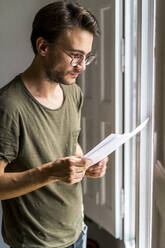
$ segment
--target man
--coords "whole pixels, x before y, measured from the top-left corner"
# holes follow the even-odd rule
[[[2,233],[5,242],[12,248],[54,248],[75,247],[82,248],[86,247],[86,233],[87,229],[83,221],[83,208],[81,182],[84,176],[94,177],[95,178],[104,176],[106,169],[107,158],[92,167],[88,168],[92,161],[83,158],[83,152],[77,142],[80,129],[80,115],[82,104],[82,94],[80,89],[75,83],[78,76],[93,59],[92,50],[93,37],[99,34],[98,24],[95,18],[91,13],[75,2],[56,2],[46,6],[39,11],[34,19],[31,40],[35,56],[33,61],[29,68],[15,78],[8,84],[0,90],[0,198],[2,202],[3,214]]]

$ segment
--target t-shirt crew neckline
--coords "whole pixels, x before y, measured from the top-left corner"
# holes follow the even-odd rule
[[[53,111],[57,111],[61,110],[64,106],[66,102],[66,96],[63,85],[61,84],[60,83],[60,88],[61,88],[63,93],[63,97],[64,97],[62,105],[58,108],[54,109],[49,108],[40,103],[30,92],[25,85],[21,77],[21,74],[19,74],[18,77],[23,88],[26,95],[27,95],[37,104],[41,107],[44,108],[44,109],[52,112]]]

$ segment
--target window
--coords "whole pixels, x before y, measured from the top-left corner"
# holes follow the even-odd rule
[[[85,93],[85,106],[83,114],[82,131],[82,146],[86,152],[107,135],[112,132],[120,133],[132,131],[139,124],[149,117],[149,122],[142,132],[132,139],[110,156],[110,167],[105,178],[101,180],[89,180],[85,181],[84,200],[85,198],[85,214],[118,239],[122,239],[126,248],[151,248],[152,206],[153,162],[153,137],[154,115],[154,46],[155,0],[130,0],[126,1],[116,0],[96,0],[90,6],[95,12],[98,18],[102,28],[102,35],[96,46],[98,61],[90,66],[92,67],[81,76],[80,84]],[[99,3],[99,10],[97,7]]]
[[[125,1],[125,69],[124,84],[125,88],[124,97],[125,101],[124,122],[124,127],[125,131],[128,131],[144,120],[149,117],[149,121],[147,127],[133,140],[132,140],[124,146],[124,177],[125,207],[124,230],[125,247],[149,248],[151,245],[152,215],[152,199],[153,177],[153,137],[154,115],[154,64],[155,63],[154,59],[155,23],[155,1],[153,0],[139,1]]]

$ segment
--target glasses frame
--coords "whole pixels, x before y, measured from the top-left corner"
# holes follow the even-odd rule
[[[71,63],[70,61],[71,66],[75,67],[76,66],[82,63],[82,62],[85,58],[85,64],[86,66],[90,64],[96,59],[96,55],[92,54],[91,53],[88,58],[88,55],[87,57],[83,56],[85,55],[79,54],[80,58],[76,60],[78,60],[78,61],[74,63],[74,59],[77,59],[75,58],[64,49],[60,47],[61,50],[67,55],[71,58]],[[89,57],[90,59],[89,61],[87,60]]]

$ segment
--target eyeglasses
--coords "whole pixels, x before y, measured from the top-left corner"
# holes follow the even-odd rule
[[[92,63],[90,62],[93,62],[96,57],[95,55],[91,54],[87,55],[87,57],[86,57],[81,54],[69,54],[69,52],[68,52],[62,48],[60,47],[61,50],[71,58],[71,60],[70,64],[74,67],[82,63],[82,62],[85,58],[85,64],[86,66],[90,64]]]

